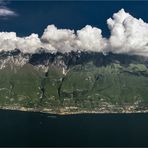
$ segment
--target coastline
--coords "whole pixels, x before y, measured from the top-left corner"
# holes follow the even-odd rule
[[[148,110],[133,110],[135,111],[123,110],[122,112],[108,111],[109,110],[101,111],[88,111],[84,110],[76,111],[65,111],[67,110],[63,111],[65,110],[54,111],[50,109],[45,108],[45,109],[30,108],[20,107],[12,107],[8,106],[10,107],[0,107],[0,110],[4,110],[8,111],[6,110],[13,111],[29,112],[40,113],[52,114],[57,115],[72,115],[87,114],[133,114],[138,113],[136,114],[141,113],[148,113]]]

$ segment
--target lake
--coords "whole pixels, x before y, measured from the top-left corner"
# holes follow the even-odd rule
[[[141,113],[133,114],[135,113],[127,114],[87,114],[71,115],[67,115],[63,116],[43,113],[27,112],[16,111],[0,110],[0,146],[148,146],[148,113]]]

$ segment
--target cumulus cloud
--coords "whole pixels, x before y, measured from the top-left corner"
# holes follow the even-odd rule
[[[75,49],[75,39],[76,37],[74,33],[74,30],[66,29],[57,29],[57,27],[53,25],[49,25],[44,31],[44,32],[41,38],[42,41],[49,44],[54,47],[57,51],[64,52],[69,52]]]
[[[35,53],[37,49],[38,50],[40,47],[41,49],[41,42],[38,36],[38,35],[33,33],[33,34],[30,35],[30,36],[22,38],[17,38],[16,46],[19,50],[20,48],[23,53],[29,52],[32,53]]]
[[[124,53],[140,55],[147,55],[148,57],[148,24],[144,22],[141,18],[137,19],[132,16],[128,13],[125,12],[122,8],[119,12],[114,14],[113,17],[114,18],[109,18],[107,21],[108,26],[111,32],[111,35],[109,39],[109,43],[111,48],[111,51],[115,53]]]
[[[103,39],[101,32],[102,34],[102,32],[99,28],[93,27],[89,25],[86,26],[80,30],[77,31],[77,39],[76,44],[77,42],[77,48],[78,48],[84,51],[102,52],[103,52],[103,50],[105,47],[107,43],[107,41],[104,37]]]
[[[26,53],[35,53],[41,51],[39,50],[43,50],[49,52],[56,52],[57,50],[53,47],[52,46],[52,45],[44,43],[43,44],[38,36],[38,34],[34,34],[33,32],[30,36],[22,38],[18,37],[17,40],[16,44],[16,48],[21,50],[21,52]]]
[[[80,30],[78,30],[75,34],[74,30],[66,29],[59,29],[53,25],[49,25],[44,31],[44,32],[41,38],[42,41],[49,44],[60,52],[65,52],[78,51],[94,51],[99,52],[104,48],[106,44],[106,40],[103,38],[102,37],[101,32],[103,32],[99,29],[95,27],[93,27],[89,25],[86,26]]]
[[[16,33],[14,32],[0,32],[0,51],[9,51],[17,49],[16,48],[16,44],[17,40]]]
[[[51,53],[62,52],[62,53],[74,51],[98,52],[106,53],[107,52],[119,53],[123,53],[135,55],[139,55],[148,56],[148,24],[144,22],[141,18],[137,19],[132,16],[128,13],[122,9],[113,15],[113,17],[108,19],[107,22],[108,28],[110,29],[111,35],[108,39],[103,37],[101,29],[87,25],[80,30],[76,31],[68,29],[59,29],[54,25],[49,25],[44,31],[42,36],[40,37],[36,34],[32,33],[29,37],[18,37],[15,32],[0,32],[0,51],[10,51],[16,49],[20,49],[24,53],[34,53],[43,50]]]
[[[43,43],[41,41],[39,37],[38,38],[38,34],[34,34],[34,33],[29,36],[25,37],[17,37],[15,32],[0,32],[0,52],[3,51],[14,51],[12,50],[18,49],[23,53],[34,53],[38,52],[42,49],[43,50],[48,50],[48,52],[56,52],[56,49],[49,44]]]

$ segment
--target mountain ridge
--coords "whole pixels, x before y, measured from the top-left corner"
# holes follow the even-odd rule
[[[64,54],[60,53],[53,54],[44,52],[33,54],[23,54],[18,50],[7,52],[0,53],[0,93],[0,108],[14,108],[18,109],[25,108],[25,110],[32,110],[45,111],[59,113],[63,112],[66,113],[93,112],[135,112],[140,111],[144,112],[147,111],[148,105],[147,93],[148,89],[148,59],[141,56],[109,53],[105,55],[101,53],[87,52],[73,52]]]

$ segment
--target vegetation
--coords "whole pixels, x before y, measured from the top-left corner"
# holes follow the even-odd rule
[[[124,66],[118,63],[111,63],[107,65],[97,66],[92,63],[94,62],[89,62],[84,65],[79,64],[71,66],[68,71],[66,75],[63,75],[61,69],[55,66],[49,66],[48,73],[44,73],[38,70],[33,66],[31,64],[27,64],[20,68],[14,68],[8,67],[0,70],[0,106],[8,106],[17,105],[22,107],[35,108],[49,108],[53,110],[59,110],[67,107],[73,110],[77,109],[80,110],[95,111],[99,110],[103,106],[108,109],[116,110],[116,106],[120,107],[128,105],[133,105],[138,103],[138,107],[147,107],[148,101],[148,68],[143,64],[129,64],[128,66]]]

